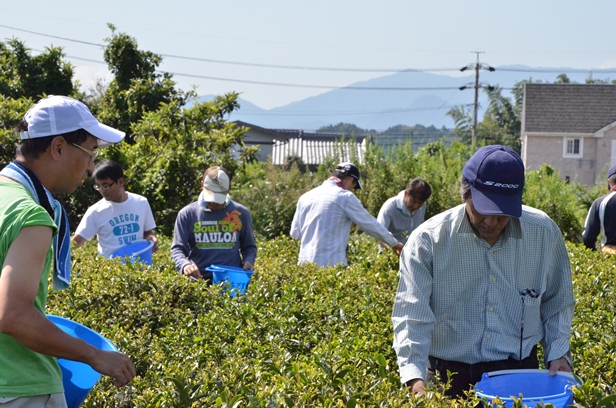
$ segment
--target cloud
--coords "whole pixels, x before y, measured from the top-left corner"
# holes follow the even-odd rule
[[[92,66],[80,65],[82,66],[74,66],[74,70],[73,81],[78,80],[81,85],[81,89],[85,91],[95,86],[96,82],[100,80],[105,83],[109,83],[113,78],[110,72],[105,68],[100,68]]]
[[[616,68],[616,60],[611,60],[613,61],[608,61],[600,64],[599,67],[599,68],[603,69]]]

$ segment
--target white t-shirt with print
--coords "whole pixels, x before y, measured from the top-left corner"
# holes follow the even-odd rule
[[[75,233],[88,241],[97,235],[98,240],[98,253],[108,258],[118,249],[133,242],[144,238],[144,231],[153,230],[156,226],[150,206],[146,198],[137,194],[127,192],[129,198],[122,203],[113,202],[102,199],[88,208]]]

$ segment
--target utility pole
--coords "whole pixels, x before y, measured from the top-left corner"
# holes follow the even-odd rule
[[[474,90],[474,107],[473,114],[472,137],[472,146],[474,147],[476,142],[477,126],[478,97],[478,91],[480,87],[491,90],[495,89],[487,84],[479,84],[479,70],[482,69],[492,72],[496,69],[486,64],[484,64],[479,62],[479,54],[484,52],[479,51],[475,51],[472,53],[476,53],[476,64],[470,64],[460,69],[462,72],[468,69],[475,69],[475,81],[473,86]],[[463,90],[468,89],[470,84],[465,85],[458,89]]]

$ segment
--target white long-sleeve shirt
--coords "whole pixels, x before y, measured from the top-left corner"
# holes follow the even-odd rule
[[[479,236],[471,226],[462,204],[436,216],[420,225],[411,235],[402,252],[400,262],[400,279],[392,315],[394,334],[393,346],[397,354],[402,384],[417,377],[425,379],[428,356],[471,364],[512,358],[519,359],[520,336],[523,341],[522,359],[527,357],[533,346],[542,342],[545,363],[565,356],[569,350],[570,329],[575,305],[569,259],[562,235],[557,225],[544,213],[531,207],[523,206],[521,219],[511,218],[501,238],[492,246]],[[537,296],[525,296],[530,289]]]
[[[342,263],[347,266],[346,249],[352,223],[356,224],[365,232],[379,240],[391,246],[395,246],[399,243],[392,234],[382,225],[364,208],[359,200],[353,193],[338,186],[334,180],[328,179],[320,186],[302,195],[299,199],[290,232],[292,237],[301,240],[301,246],[299,256],[299,262],[315,263],[321,267]]]

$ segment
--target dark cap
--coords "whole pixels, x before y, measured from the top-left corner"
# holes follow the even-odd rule
[[[608,170],[607,174],[607,178],[610,178],[612,175],[616,174],[616,165],[614,165]]]
[[[473,204],[477,212],[484,215],[504,215],[519,218],[522,212],[522,197],[525,178],[525,173],[523,161],[515,151],[505,146],[499,145],[490,145],[479,149],[468,161],[463,169],[462,175],[470,183]]]
[[[360,173],[358,168],[352,163],[346,162],[348,163],[341,163],[336,166],[335,171],[343,175],[346,175],[354,178],[357,182],[356,189],[363,189],[360,180]]]

